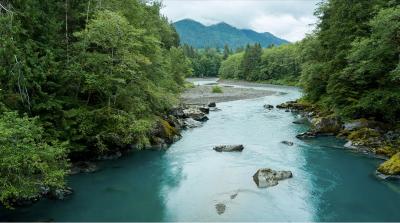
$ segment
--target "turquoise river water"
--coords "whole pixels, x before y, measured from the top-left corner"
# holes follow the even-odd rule
[[[43,200],[30,207],[22,208],[12,211],[0,209],[0,221],[400,221],[400,183],[396,181],[385,181],[374,177],[374,171],[381,161],[342,148],[344,142],[333,137],[324,137],[306,141],[296,140],[295,135],[307,129],[306,126],[291,124],[296,118],[295,114],[275,109],[266,112],[262,106],[267,103],[275,105],[301,96],[297,88],[267,86],[263,88],[285,93],[255,99],[218,103],[218,107],[223,110],[209,114],[210,120],[201,127],[185,131],[181,140],[174,144],[166,151],[154,151],[134,152],[118,160],[99,162],[100,171],[90,174],[75,175],[68,178],[68,183],[76,192],[64,201]],[[279,182],[277,186],[259,190],[251,177],[258,169],[266,167],[278,170],[289,170],[293,172],[293,178]],[[245,148],[242,153],[218,153],[212,150],[213,146],[221,144],[244,144]],[[218,202],[227,205],[224,214],[218,214],[215,206]],[[293,141],[295,146],[289,146],[279,143],[283,140]],[[230,197],[237,194],[235,198]]]

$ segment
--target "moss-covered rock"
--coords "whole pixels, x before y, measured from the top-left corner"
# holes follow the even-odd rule
[[[380,147],[375,150],[375,154],[378,155],[387,157],[391,157],[396,154],[396,150],[393,148],[389,146],[383,146],[381,147]]]
[[[388,160],[383,163],[378,167],[378,171],[383,174],[388,175],[400,175],[400,152],[399,152],[394,155]]]
[[[330,133],[335,134],[339,133],[342,128],[342,123],[338,117],[332,116],[326,116],[328,117],[324,117],[314,118],[312,121],[312,131],[316,133],[321,134]]]

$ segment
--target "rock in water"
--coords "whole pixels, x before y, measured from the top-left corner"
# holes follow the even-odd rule
[[[293,146],[295,144],[292,142],[288,141],[284,140],[286,141],[281,141],[281,143],[289,146]]]
[[[297,135],[296,134],[296,138],[301,139],[306,139],[315,138],[316,136],[316,134],[312,132],[308,132],[310,131],[302,133],[301,133]]]
[[[219,215],[220,215],[224,213],[226,209],[226,205],[222,203],[219,203],[215,205],[216,210]]]
[[[313,124],[312,130],[314,133],[321,134],[328,133],[337,134],[342,128],[342,123],[338,117],[322,117],[320,118],[316,118],[312,120],[312,126]]]
[[[209,114],[210,110],[210,108],[208,107],[199,107],[199,110],[204,113],[207,114]]]
[[[259,188],[271,187],[277,185],[279,180],[287,179],[292,177],[292,172],[290,171],[276,171],[269,168],[263,168],[259,170],[253,175],[253,179]]]
[[[194,128],[202,126],[202,123],[191,118],[188,118],[183,121],[183,126],[187,128]]]
[[[271,110],[275,107],[274,106],[269,104],[265,104],[263,107],[266,109]]]
[[[399,152],[394,155],[388,160],[383,163],[378,167],[378,171],[383,174],[391,176],[400,175],[400,152]]]
[[[244,148],[244,146],[242,145],[223,145],[219,146],[215,146],[213,149],[218,152],[241,152]]]
[[[216,103],[214,102],[210,102],[208,105],[208,107],[216,107]]]

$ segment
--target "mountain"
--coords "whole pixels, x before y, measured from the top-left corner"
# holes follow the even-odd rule
[[[249,29],[238,29],[224,22],[213,25],[206,26],[196,21],[189,19],[185,19],[173,23],[180,37],[182,44],[188,44],[196,48],[204,48],[208,47],[215,48],[222,48],[226,43],[231,48],[235,49],[249,44],[260,43],[263,47],[267,47],[272,44],[276,45],[287,44],[289,41],[279,38],[268,32],[263,33],[259,33]]]

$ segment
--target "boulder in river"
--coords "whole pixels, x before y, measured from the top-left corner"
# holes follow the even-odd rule
[[[379,172],[385,175],[392,176],[396,176],[400,175],[400,152],[399,152],[394,155],[388,160],[381,164],[378,168],[378,172]]]
[[[216,103],[214,102],[210,102],[208,105],[208,107],[216,107]]]
[[[187,128],[194,128],[202,126],[202,123],[191,118],[187,118],[183,121],[183,125]]]
[[[78,161],[80,162],[72,163],[72,166],[70,172],[71,175],[81,173],[90,173],[94,172],[98,170],[98,168],[94,163],[87,161]]]
[[[208,118],[204,112],[200,111],[200,109],[195,107],[190,107],[188,108],[183,110],[184,117],[187,118],[191,118],[197,121],[203,122],[208,120]]]
[[[289,146],[293,146],[294,144],[294,143],[289,141],[283,140],[285,141],[281,141],[281,143]]]
[[[210,109],[211,108],[202,106],[198,108],[200,109],[199,110],[204,113],[207,114],[209,114],[210,110]]]
[[[308,132],[301,133],[297,135],[296,134],[296,138],[301,139],[306,139],[315,138],[316,136],[317,135],[313,132],[307,131]]]
[[[275,107],[274,106],[269,104],[265,104],[263,107],[266,109],[271,110]]]
[[[328,116],[330,117],[326,117],[314,118],[312,121],[312,130],[314,133],[321,134],[335,134],[339,133],[342,128],[342,123],[338,117],[332,116]]]
[[[269,168],[263,168],[261,169],[260,169],[253,175],[253,179],[259,188],[262,188],[276,186],[278,183],[278,181],[290,178],[292,178],[293,175],[291,171],[276,171]]]
[[[52,190],[50,190],[45,196],[49,198],[50,199],[59,200],[63,200],[68,196],[72,195],[73,193],[73,192],[72,188],[68,187],[64,188],[63,188]]]
[[[242,145],[222,145],[218,146],[215,146],[213,149],[218,152],[241,152],[244,148],[244,146]]]
[[[226,205],[222,203],[219,203],[215,205],[216,210],[219,216],[220,215],[224,213],[226,209]]]

